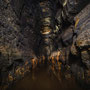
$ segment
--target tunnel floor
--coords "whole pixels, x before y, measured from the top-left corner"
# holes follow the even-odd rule
[[[53,75],[51,75],[47,67],[45,66],[46,67],[38,68],[34,71],[33,71],[21,80],[16,83],[11,87],[10,86],[9,90],[84,90],[82,89],[77,85],[75,81],[71,79],[72,80],[68,80],[62,79],[62,81],[60,81]]]

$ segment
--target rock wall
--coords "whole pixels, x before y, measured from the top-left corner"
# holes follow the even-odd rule
[[[10,83],[14,81],[18,79],[16,78],[20,78],[22,77],[24,73],[28,72],[31,67],[31,59],[36,56],[35,55],[33,51],[33,48],[35,44],[34,44],[36,39],[34,38],[36,38],[35,34],[33,30],[35,22],[34,21],[34,16],[32,15],[32,11],[30,7],[30,9],[26,6],[25,5],[22,11],[22,15],[21,16],[17,15],[17,12],[15,12],[12,2],[11,1],[13,0],[1,0],[0,3],[0,87],[2,88],[4,84],[5,89],[9,84]],[[24,65],[26,66],[23,66]]]
[[[37,27],[41,28],[38,23],[37,17],[40,17],[40,14],[38,10],[40,10],[40,6],[37,5],[39,0],[35,1],[32,1],[32,0],[24,2],[24,0],[0,0],[0,87],[1,89],[5,89],[11,84],[17,80],[25,76],[26,73],[29,72],[36,67],[36,66],[40,64],[44,64],[46,56],[37,56],[39,43],[40,37],[39,33],[41,32],[35,30],[40,30]],[[71,10],[71,7],[67,7],[70,3],[72,7],[72,4],[70,0],[67,3],[62,0],[57,0],[53,2],[55,2],[55,6],[53,6],[54,10],[55,10],[54,19],[56,19],[52,22],[55,24],[54,34],[55,34],[54,42],[55,40],[54,44],[56,44],[58,48],[54,53],[53,51],[51,55],[48,59],[50,60],[46,62],[48,62],[53,73],[57,71],[56,75],[60,76],[61,75],[61,71],[69,72],[69,75],[68,73],[62,74],[64,75],[66,74],[70,76],[71,73],[71,75],[73,74],[77,81],[81,81],[79,83],[86,84],[82,86],[90,86],[90,20],[89,22],[90,16],[90,5],[86,5],[88,6],[80,12],[81,11],[78,11],[79,15],[75,16],[77,13],[71,14],[71,12],[74,9]],[[39,1],[40,3],[42,0]],[[75,8],[78,9],[78,8],[79,7]]]

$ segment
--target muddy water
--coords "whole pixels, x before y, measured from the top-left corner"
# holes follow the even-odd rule
[[[32,72],[32,75],[31,73],[21,80],[19,81],[8,90],[83,90],[79,87],[78,87],[74,80],[64,80],[60,82],[61,81],[57,80],[57,78],[53,76],[51,76],[48,70],[48,68],[44,67],[41,68],[36,70]]]

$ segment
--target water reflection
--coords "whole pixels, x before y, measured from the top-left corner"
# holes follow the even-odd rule
[[[35,71],[33,71],[28,75],[26,77],[19,81],[8,90],[83,90],[81,88],[77,86],[77,85],[73,79],[72,80],[68,80],[62,79],[62,81],[59,81],[55,76],[51,75],[48,69],[49,68],[43,67],[39,69],[38,67]]]

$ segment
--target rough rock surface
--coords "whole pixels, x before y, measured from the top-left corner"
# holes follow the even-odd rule
[[[37,27],[38,24],[36,22],[38,15],[39,15],[37,9],[38,5],[31,0],[30,1],[30,3],[28,3],[29,0],[25,0],[28,1],[25,3],[23,4],[24,1],[21,0],[0,0],[0,88],[4,87],[5,90],[10,84],[11,83],[19,79],[25,75],[25,73],[30,72],[30,70],[34,68],[39,64],[43,63],[45,61],[45,57],[43,56],[39,58],[39,61],[36,57],[35,54],[38,53],[37,51],[39,44],[38,45],[39,39],[39,35],[37,34],[41,32],[36,31],[38,26]],[[68,26],[68,28],[66,27],[63,31],[58,27],[57,33],[58,33],[58,37],[55,38],[59,48],[59,53],[56,52],[52,55],[57,54],[56,57],[51,57],[50,60],[51,68],[53,72],[57,71],[57,75],[61,75],[61,71],[68,71],[71,73],[73,73],[77,80],[78,81],[80,81],[80,83],[84,83],[84,86],[88,85],[89,87],[90,85],[90,3],[86,8],[79,13],[75,18],[75,27],[73,28]],[[62,9],[59,9],[60,7],[56,10],[56,14],[55,18],[57,23],[61,25],[56,25],[62,27],[60,19],[62,18],[61,16],[62,12],[61,14]],[[74,21],[70,19],[73,17],[70,13],[72,10],[69,12],[70,7],[69,6],[67,11],[66,7],[67,7],[69,3],[64,7],[64,11],[68,14],[72,16],[66,20],[68,16],[63,16],[63,20],[70,21],[68,20]],[[14,3],[10,1],[16,1],[15,3]],[[59,34],[58,31],[59,29],[60,33]],[[70,74],[67,75],[70,77]],[[70,2],[72,1],[70,0],[69,0]],[[16,2],[18,1],[20,1],[20,2]],[[21,5],[20,3],[22,1]],[[63,28],[65,24],[64,23]],[[15,4],[16,3],[17,3],[17,5]],[[66,1],[68,0],[64,0]],[[59,15],[60,13],[60,17]]]
[[[75,67],[79,68],[83,69],[82,70],[77,70],[79,71],[73,72],[75,73],[79,73],[81,74],[79,75],[83,75],[78,78],[79,79],[81,78],[82,79],[80,80],[86,81],[89,85],[90,83],[90,72],[89,74],[90,70],[90,49],[89,51],[90,47],[90,9],[89,11],[90,7],[90,3],[88,6],[87,4],[87,7],[78,14],[75,18],[76,23],[75,24],[74,34],[72,47],[71,48],[71,53],[75,56],[79,58],[79,62],[76,62],[76,66]],[[75,69],[74,67],[75,64],[71,66],[74,68],[72,71]],[[82,74],[82,71],[83,70],[84,73]],[[77,74],[76,77],[79,77]]]
[[[36,39],[34,38],[36,37],[34,31],[33,32],[34,26],[34,18],[33,18],[34,16],[32,15],[32,11],[25,6],[24,7],[23,12],[22,10],[22,14],[19,18],[15,11],[14,10],[12,6],[14,6],[11,4],[11,0],[0,0],[0,86],[7,85],[10,83],[7,83],[15,80],[16,80],[17,77],[18,79],[17,72],[19,76],[21,73],[23,77],[23,73],[27,72],[31,66],[31,62],[30,60],[34,57],[33,46],[36,44],[34,44]],[[5,87],[6,88],[8,86],[5,86]],[[16,71],[16,75],[15,73]],[[24,65],[26,66],[23,66]],[[22,73],[21,72],[22,70]]]

